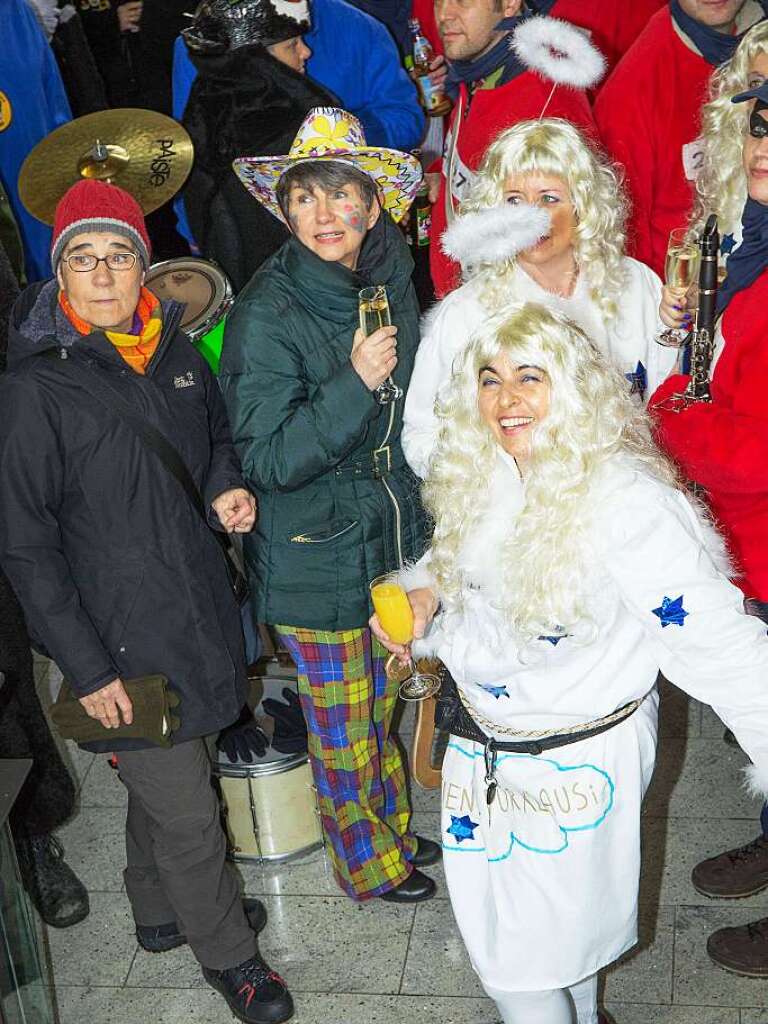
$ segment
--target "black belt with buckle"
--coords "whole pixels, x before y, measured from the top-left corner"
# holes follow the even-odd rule
[[[393,454],[392,446],[386,445],[367,453],[353,462],[336,466],[334,472],[337,479],[380,479],[386,476],[404,464],[404,457],[398,445]]]

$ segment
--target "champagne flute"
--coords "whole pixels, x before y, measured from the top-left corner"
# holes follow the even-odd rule
[[[359,294],[359,308],[360,328],[366,337],[382,327],[391,325],[390,312],[386,288],[383,284],[360,289]],[[385,405],[402,397],[403,392],[401,388],[395,384],[390,375],[387,380],[374,389],[374,395],[377,402],[381,405]]]
[[[669,288],[690,292],[698,280],[701,254],[698,244],[689,237],[688,228],[677,228],[670,233],[665,264],[665,280]],[[678,328],[667,328],[656,335],[656,342],[662,346],[680,348],[687,336],[690,329]]]
[[[405,590],[388,575],[375,578],[370,584],[371,598],[381,626],[393,642],[401,644],[409,644],[413,639],[414,618],[412,609]],[[410,676],[400,685],[399,694],[403,700],[419,701],[429,698],[438,692],[441,684],[437,676],[417,671],[412,656],[410,656]]]

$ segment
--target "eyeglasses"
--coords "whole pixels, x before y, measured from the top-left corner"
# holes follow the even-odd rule
[[[133,269],[138,258],[135,253],[127,252],[113,252],[104,257],[97,257],[91,254],[76,253],[62,259],[68,266],[71,271],[83,273],[95,270],[99,263],[104,262],[111,271],[127,271]]]

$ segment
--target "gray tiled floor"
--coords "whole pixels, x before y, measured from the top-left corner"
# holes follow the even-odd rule
[[[671,691],[664,694],[659,758],[656,775],[644,809],[644,864],[641,888],[641,946],[608,971],[602,983],[606,1005],[619,1024],[768,1024],[768,983],[736,977],[716,969],[707,959],[704,942],[711,929],[768,914],[768,892],[739,903],[705,900],[690,886],[690,868],[698,859],[754,837],[759,806],[739,787],[744,756],[721,743],[722,726],[710,710]],[[357,906],[340,894],[321,851],[288,866],[240,865],[245,891],[265,899],[270,921],[261,941],[264,954],[289,981],[298,1006],[294,1024],[499,1024],[495,1008],[482,994],[459,939],[439,867],[428,869],[440,884],[439,898],[411,909],[375,902]],[[91,890],[92,912],[87,922],[62,932],[48,932],[60,1024],[233,1024],[219,997],[206,987],[187,948],[152,957],[137,949],[122,881],[124,790],[104,760],[67,747],[65,754],[81,788],[78,814],[61,832],[69,861]],[[437,794],[414,791],[415,827],[425,835],[436,836],[439,827]],[[42,663],[37,673],[44,692],[56,680]],[[413,720],[406,715],[399,727],[408,744]]]

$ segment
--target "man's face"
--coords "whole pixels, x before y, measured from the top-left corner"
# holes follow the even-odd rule
[[[503,18],[519,14],[523,0],[503,0],[500,4],[493,0],[435,0],[435,18],[447,60],[468,60],[476,58],[494,45],[503,33],[495,31],[496,26]]]
[[[768,206],[768,109],[763,110],[753,110],[750,116],[750,130],[745,140],[743,148],[743,165],[747,180],[748,195],[754,200]]]
[[[93,270],[82,272],[71,269],[88,256],[105,257],[111,254],[136,254],[134,247],[125,237],[109,232],[86,232],[74,236],[67,245],[57,268],[57,279],[75,313],[84,321],[99,329],[126,332],[130,331],[144,278],[144,271],[141,260],[137,258],[133,267],[126,270],[110,270],[102,259]]]
[[[723,31],[729,31],[746,0],[680,0],[680,6],[684,12],[703,25]]]
[[[379,203],[375,202],[367,210],[359,186],[353,182],[348,182],[327,192],[318,186],[306,187],[294,183],[289,192],[287,213],[290,226],[299,241],[325,261],[336,261],[350,269],[355,269],[361,248],[367,232],[377,221],[380,211]]]

